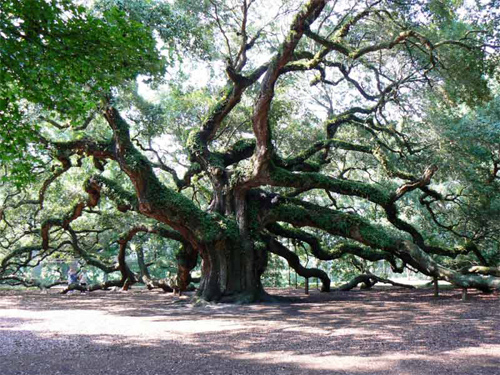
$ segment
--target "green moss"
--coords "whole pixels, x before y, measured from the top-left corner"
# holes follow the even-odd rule
[[[148,190],[147,194],[148,198],[157,208],[161,208],[164,212],[163,214],[170,220],[177,223],[181,223],[194,231],[198,241],[207,243],[222,239],[226,237],[236,239],[239,235],[237,224],[231,219],[223,216],[217,213],[208,213],[201,210],[187,197],[164,186],[153,175],[148,183]]]
[[[196,162],[193,162],[190,167],[189,169],[194,172],[196,173],[202,170],[202,169],[200,164]]]
[[[225,110],[228,103],[229,99],[233,92],[233,85],[227,85],[223,90],[221,94],[221,98],[210,108],[206,117],[203,122],[205,127],[211,127],[214,122],[219,115]]]
[[[137,198],[135,194],[124,189],[120,184],[113,180],[112,180],[99,175],[91,177],[95,181],[101,186],[100,194],[112,200],[119,205],[130,205],[133,209],[137,210],[138,208]],[[89,178],[84,184],[85,191],[90,182]]]
[[[201,138],[200,133],[198,129],[193,129],[189,134],[186,142],[186,146],[188,150],[192,153],[196,154],[202,152],[203,150],[203,144]]]
[[[44,220],[41,225],[42,231],[45,227],[50,226],[62,226],[64,221],[64,219],[50,218],[45,220]]]
[[[211,243],[227,239],[236,242],[240,240],[239,229],[235,219],[225,217],[217,213],[205,213],[200,211],[202,214],[198,231],[199,237],[200,240],[205,243]]]
[[[293,199],[287,199],[287,202],[281,204],[273,210],[276,220],[290,223],[299,226],[312,226],[323,230],[332,234],[363,241],[365,243],[377,248],[386,248],[394,246],[394,241],[391,235],[385,230],[379,227],[373,225],[358,215],[344,213],[321,207],[305,202]],[[356,235],[362,238],[355,238]]]
[[[290,204],[284,203],[286,204],[280,204],[277,208],[273,210],[277,217],[284,221],[295,223],[301,223],[307,221],[310,217],[309,212],[302,207],[298,206],[294,204]]]
[[[223,232],[223,237],[229,239],[233,241],[238,241],[240,238],[240,234],[238,226],[235,220],[231,218],[223,216],[217,213],[213,213],[209,215],[211,215],[213,219],[218,225],[219,229]]]
[[[260,231],[261,227],[261,225],[259,219],[259,203],[254,200],[250,200],[247,205],[247,216],[249,224],[249,228],[251,236],[253,237]]]
[[[306,205],[302,202],[299,204],[281,204],[276,210],[278,217],[283,221],[302,226],[313,226],[324,230],[332,234],[344,236],[348,237],[350,234],[350,230],[353,225],[355,220],[352,216],[335,211],[321,208],[317,206],[307,205],[309,207],[303,207]]]
[[[223,169],[225,168],[223,154],[218,152],[214,152],[209,154],[208,159],[209,164],[213,167],[217,167]]]
[[[253,165],[243,166],[239,165],[236,169],[235,168],[231,174],[229,184],[229,188],[231,189],[236,186],[237,186],[239,182],[243,181],[250,176],[251,176]]]
[[[231,149],[237,152],[241,152],[249,148],[255,147],[256,143],[255,140],[247,139],[241,139],[234,143]]]
[[[271,169],[271,176],[277,185],[314,189],[312,188],[327,189],[336,193],[361,197],[378,204],[383,205],[389,204],[390,200],[390,194],[372,185],[360,182],[354,181],[336,179],[325,176],[320,173],[314,172],[293,173],[274,165]]]
[[[394,246],[394,242],[391,237],[387,232],[382,229],[372,225],[364,224],[359,227],[359,231],[361,236],[365,241],[368,244],[372,247],[380,248],[383,249]]]

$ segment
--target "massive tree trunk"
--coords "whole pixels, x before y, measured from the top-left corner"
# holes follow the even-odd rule
[[[205,245],[201,252],[202,262],[202,276],[198,293],[201,298],[208,301],[231,301],[244,303],[260,300],[266,297],[260,278],[265,269],[267,262],[267,253],[263,247],[256,246],[251,243],[244,243],[226,239]]]
[[[255,241],[250,234],[248,213],[246,199],[246,194],[230,191],[227,185],[227,179],[220,178],[219,181],[224,180],[225,184],[217,184],[219,189],[214,189],[214,200],[218,203],[210,205],[214,211],[222,217],[229,218],[228,223],[230,223],[223,238],[203,245],[200,250],[200,254],[203,260],[202,265],[202,277],[198,294],[202,298],[208,301],[217,300],[235,301],[243,303],[261,300],[266,297],[260,278],[267,265],[267,249]]]

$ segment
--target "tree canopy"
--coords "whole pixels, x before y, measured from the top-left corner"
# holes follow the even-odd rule
[[[329,270],[344,258],[367,262],[385,261],[395,273],[410,269],[463,288],[476,288],[486,292],[500,288],[500,195],[500,118],[498,54],[498,2],[416,0],[340,1],[315,0],[303,1],[216,0],[196,1],[96,0],[88,8],[69,0],[3,1],[0,17],[1,71],[0,97],[2,180],[0,188],[0,283],[39,285],[30,272],[31,267],[76,259],[114,277],[92,287],[123,286],[141,282],[151,288],[186,289],[201,257],[201,276],[197,295],[206,300],[253,301],[266,298],[261,277],[269,267],[282,267],[278,259],[284,259],[300,276],[320,278],[323,292],[331,290]],[[300,254],[316,259],[316,269],[303,266]]]

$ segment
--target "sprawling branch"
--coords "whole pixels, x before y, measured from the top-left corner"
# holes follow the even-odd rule
[[[293,199],[280,198],[275,204],[268,208],[267,212],[262,217],[265,225],[279,221],[286,222],[298,227],[311,227],[323,230],[333,235],[351,239],[373,248],[380,249],[396,256],[426,275],[446,280],[458,286],[475,288],[485,291],[500,288],[500,279],[491,276],[487,277],[471,274],[464,275],[458,272],[442,266],[437,263],[424,251],[414,243],[395,236],[381,227],[377,227],[355,214],[348,214]]]
[[[299,257],[293,252],[286,248],[285,246],[275,239],[269,237],[268,244],[268,250],[273,253],[287,260],[289,266],[293,268],[297,273],[299,275],[306,278],[316,277],[322,280],[322,285],[321,291],[326,292],[330,291],[330,280],[327,274],[323,271],[319,269],[315,268],[306,268],[301,265]]]
[[[461,273],[466,274],[470,274],[489,275],[497,277],[500,277],[500,267],[475,266],[471,266],[473,267],[466,267],[460,270]]]
[[[388,220],[397,228],[410,234],[415,242],[424,250],[431,253],[456,257],[459,253],[453,250],[452,251],[439,247],[426,245],[423,235],[412,225],[399,218],[398,213],[398,209],[395,203],[394,196],[398,197],[398,194],[393,195],[389,194],[377,186],[362,182],[339,179],[328,177],[320,173],[310,172],[291,172],[273,165],[268,182],[270,185],[292,187],[304,190],[319,189],[324,189],[334,193],[351,196],[355,196],[366,199],[382,207],[386,213]],[[404,188],[404,193],[413,189],[426,187],[436,169],[432,167],[424,174],[422,178]]]
[[[24,278],[18,275],[12,274],[10,275],[0,276],[0,283],[5,283],[12,286],[23,286],[28,288],[31,287],[36,287],[40,289],[48,289],[55,286],[67,284],[65,283],[67,282],[60,280],[50,283],[44,283],[38,280],[31,278]]]
[[[347,254],[355,255],[363,259],[368,260],[373,262],[381,260],[385,260],[389,262],[394,272],[402,272],[404,267],[404,262],[402,266],[398,266],[396,258],[394,255],[386,252],[368,248],[350,243],[342,243],[336,244],[331,250],[325,250],[316,236],[302,230],[294,228],[295,229],[286,228],[276,223],[268,224],[266,228],[272,233],[279,236],[305,242],[310,246],[312,254],[317,258],[325,261],[338,259]]]
[[[425,171],[423,175],[419,179],[403,185],[398,188],[395,193],[391,200],[394,202],[401,198],[405,194],[413,190],[429,185],[432,177],[437,170],[438,169],[436,165],[430,165]]]
[[[128,125],[115,108],[107,107],[105,117],[114,133],[115,146],[115,157],[121,168],[129,177],[134,187],[139,204],[139,212],[168,225],[177,231],[185,238],[192,242],[207,240],[211,240],[220,233],[216,222],[209,214],[202,211],[192,202],[187,198],[162,184],[154,173],[152,165],[135,147],[131,142]]]
[[[347,283],[343,284],[333,290],[338,291],[348,291],[354,288],[358,285],[362,283],[368,289],[374,286],[378,282],[386,283],[398,287],[410,289],[414,289],[414,286],[395,282],[389,279],[379,277],[370,273],[358,275]]]
[[[136,277],[130,269],[125,261],[126,255],[126,250],[129,242],[139,233],[151,233],[159,235],[162,237],[176,240],[184,243],[186,242],[180,234],[167,228],[156,226],[155,227],[142,225],[138,225],[131,228],[119,238],[118,242],[119,246],[119,254],[118,256],[119,268],[122,275],[122,281],[125,288],[137,281]],[[150,277],[147,267],[143,261],[143,257],[138,256],[139,265],[141,273],[141,279],[148,288],[160,287],[166,291],[172,291],[168,289],[174,289],[164,280],[155,280]],[[137,254],[142,256],[142,251]]]
[[[487,292],[500,289],[500,277],[482,275],[474,269],[469,273],[464,274],[459,271],[455,271],[440,265],[427,254],[414,244],[408,241],[402,241],[399,246],[398,251],[398,255],[403,259],[423,273],[435,277],[439,279],[443,279],[457,286],[464,288],[475,288]]]

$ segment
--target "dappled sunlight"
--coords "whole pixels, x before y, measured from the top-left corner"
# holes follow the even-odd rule
[[[488,344],[482,344],[477,346],[471,347],[465,347],[453,350],[447,351],[441,354],[446,357],[450,356],[454,356],[466,358],[468,356],[489,356],[496,357],[498,360],[499,367],[500,365],[500,343],[496,345]]]
[[[266,373],[329,375],[351,374],[370,375],[431,375],[437,366],[451,374],[462,375],[476,373],[475,368],[492,369],[486,374],[494,374],[500,363],[500,340],[497,334],[500,327],[497,311],[498,299],[479,299],[474,303],[462,303],[446,297],[438,301],[403,297],[398,303],[398,294],[323,294],[309,297],[323,299],[322,303],[307,303],[299,302],[242,306],[225,304],[193,305],[188,299],[180,300],[168,294],[98,294],[67,296],[55,295],[48,296],[33,294],[18,296],[4,296],[0,309],[0,348],[9,361],[31,355],[33,348],[44,347],[51,353],[81,353],[82,347],[89,360],[104,353],[119,362],[125,355],[135,361],[145,361],[145,356],[154,361],[159,358],[178,373],[198,374],[196,363],[223,363],[238,370],[234,374],[245,374],[260,368]],[[218,367],[210,367],[215,374]],[[92,366],[99,361],[86,364]]]
[[[420,362],[419,367],[432,367],[432,363],[438,361],[451,368],[456,367],[484,366],[486,361],[495,361],[496,366],[500,365],[500,345],[481,345],[477,347],[468,347],[441,353],[437,356],[433,354],[417,354],[404,351],[399,353],[383,353],[378,355],[368,352],[361,355],[347,355],[334,351],[310,354],[299,354],[295,351],[276,351],[236,354],[231,357],[242,360],[255,361],[269,364],[293,366],[299,369],[309,370],[347,371],[351,373],[381,371],[397,368],[408,362]],[[400,374],[415,374],[415,372],[401,370]]]
[[[394,367],[397,362],[403,359],[424,360],[429,360],[427,356],[412,354],[406,355],[400,354],[396,355],[368,356],[346,356],[330,354],[298,355],[293,352],[275,352],[271,353],[256,353],[237,355],[234,357],[244,360],[250,360],[268,363],[272,363],[277,365],[292,364],[299,369],[306,370],[318,370],[341,371],[357,372],[364,371],[383,371]]]
[[[115,315],[109,311],[89,310],[61,310],[39,311],[16,309],[8,309],[2,312],[2,318],[18,319],[19,323],[8,326],[0,326],[1,330],[12,330],[36,332],[43,337],[51,337],[55,335],[72,335],[76,334],[93,335],[103,335],[129,337],[135,340],[155,340],[168,339],[172,340],[179,339],[185,341],[189,339],[187,335],[204,333],[243,330],[250,330],[258,327],[258,325],[250,325],[234,320],[223,319],[197,320],[175,320],[171,321],[167,318],[161,320],[151,317],[141,317],[140,324],[136,324],[138,319],[134,317]],[[38,316],[37,320],[27,320],[34,315]]]
[[[367,336],[376,336],[380,338],[383,333],[383,332],[376,330],[371,330],[360,327],[358,328],[341,328],[333,330],[330,334],[332,336],[354,336],[358,337]],[[384,339],[390,336],[386,334],[384,338]]]

